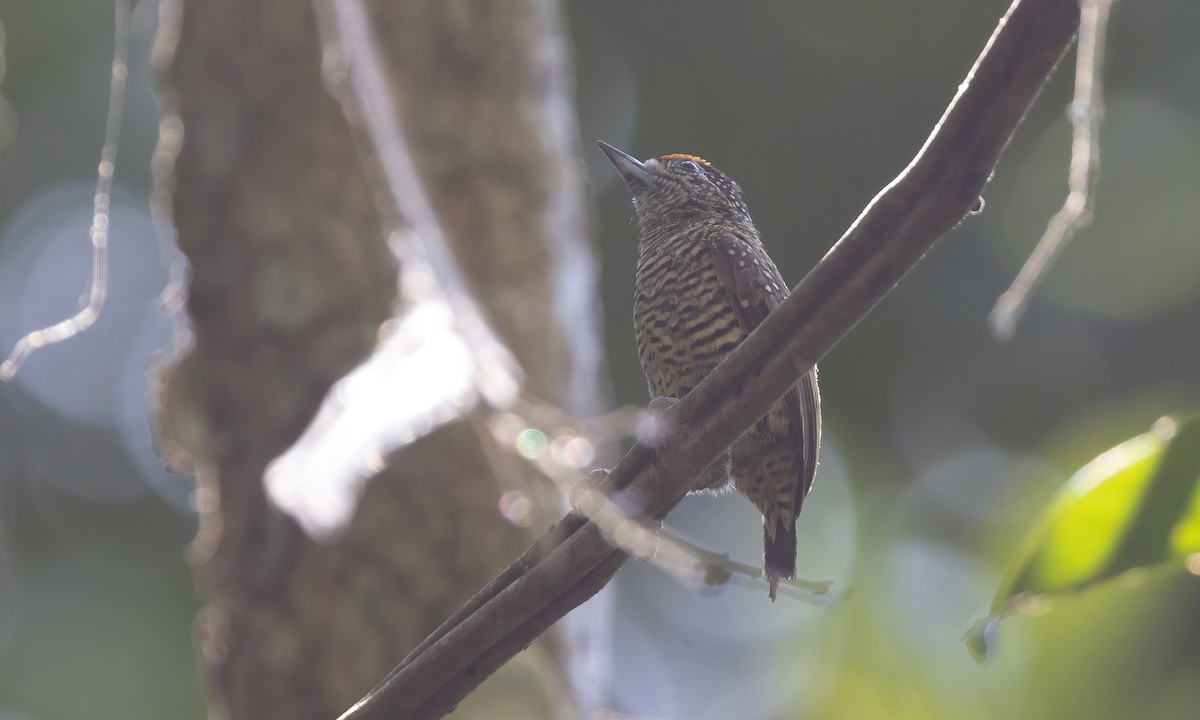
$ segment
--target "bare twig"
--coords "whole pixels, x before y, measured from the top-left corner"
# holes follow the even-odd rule
[[[375,352],[339,382],[325,398],[318,413],[301,438],[272,464],[266,474],[266,486],[274,503],[298,521],[311,537],[330,538],[345,530],[367,481],[385,465],[385,456],[441,426],[460,419],[482,399],[492,408],[506,408],[516,400],[524,376],[515,358],[487,324],[453,256],[417,168],[365,9],[359,0],[313,0],[322,44],[322,71],[331,95],[339,102],[373,188],[376,204],[399,269],[398,313]],[[413,377],[424,377],[422,393],[405,392]]]
[[[660,540],[653,558],[653,562],[683,581],[709,588],[716,588],[728,585],[736,585],[761,592],[766,591],[767,583],[763,577],[761,567],[731,559],[728,553],[720,553],[709,550],[683,537],[671,528],[664,526],[660,532]],[[816,581],[802,578],[781,581],[778,587],[780,594],[817,606],[825,606],[837,604],[849,594],[847,590],[834,590],[833,581]]]
[[[127,58],[128,54],[131,5],[130,0],[117,0],[115,8],[115,28],[109,99],[104,140],[100,159],[90,235],[93,252],[92,272],[86,305],[70,318],[28,333],[17,342],[9,357],[0,364],[0,381],[12,380],[26,357],[39,348],[63,341],[88,328],[97,320],[105,300],[107,285],[107,251],[112,183],[119,143],[128,70]]]
[[[939,123],[912,163],[871,202],[842,238],[774,313],[691,393],[660,415],[668,430],[656,448],[639,442],[598,488],[631,514],[657,522],[689,491],[692,480],[790,388],[818,360],[865,316],[934,243],[972,210],[1006,144],[1075,33],[1080,18],[1077,0],[1017,0],[1010,8]],[[434,718],[444,715],[484,679],[559,618],[600,589],[628,556],[611,546],[597,526],[571,513],[408,656],[378,688],[343,715],[344,720],[374,718]]]
[[[333,95],[339,100],[356,133],[356,139],[375,161],[371,168],[383,176],[377,186],[386,190],[386,196],[380,199],[382,213],[390,222],[390,239],[402,263],[420,262],[433,275],[436,285],[453,311],[457,330],[467,338],[478,369],[477,387],[490,402],[506,406],[515,400],[521,372],[508,350],[489,328],[474,301],[446,243],[442,229],[419,177],[401,125],[394,95],[389,89],[362,0],[318,0],[314,2],[325,51],[325,74]]]
[[[1103,114],[1102,75],[1105,32],[1112,0],[1082,0],[1075,80],[1075,91],[1069,114],[1073,127],[1072,153],[1069,170],[1069,192],[1063,206],[1051,219],[1042,237],[1010,287],[998,299],[989,317],[993,332],[1001,340],[1010,340],[1032,293],[1043,278],[1050,265],[1071,240],[1077,231],[1091,222],[1094,190],[1100,171],[1100,151],[1098,136]]]
[[[498,446],[491,451],[519,454],[527,467],[556,487],[559,495],[569,497],[572,508],[602,529],[610,543],[637,558],[653,564],[688,586],[714,588],[726,585],[737,585],[762,591],[768,586],[759,567],[733,560],[727,553],[718,553],[702,547],[666,526],[656,535],[628,516],[608,498],[595,490],[593,480],[580,481],[580,469],[591,464],[595,449],[626,439],[657,420],[640,408],[623,408],[600,418],[576,420],[558,408],[526,396],[509,412],[491,414],[487,434],[497,441]],[[829,605],[841,599],[845,592],[832,592],[833,582],[799,578],[782,583],[789,596],[814,605]],[[501,499],[501,513],[523,527],[532,525],[533,504],[524,489],[514,489],[510,500]],[[522,445],[521,434],[533,432],[543,437],[536,451],[528,454]],[[579,442],[586,451],[577,454],[567,452],[567,448]]]

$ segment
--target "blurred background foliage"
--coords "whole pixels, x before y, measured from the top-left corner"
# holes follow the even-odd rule
[[[1200,43],[1200,3],[1185,0],[1118,3],[1110,32],[1102,168],[1095,222],[1062,257],[1010,345],[994,343],[984,320],[1067,191],[1069,71],[1059,73],[1021,128],[986,193],[987,209],[952,233],[821,365],[827,436],[820,475],[801,522],[800,574],[854,589],[841,607],[818,608],[734,588],[707,597],[642,563],[623,568],[615,590],[613,708],[660,718],[933,718],[1190,718],[1200,701],[1200,584],[1184,572],[1107,585],[1063,600],[1045,615],[1008,621],[992,663],[972,663],[959,635],[988,606],[1009,557],[1064,479],[1103,450],[1144,431],[1163,413],[1193,411],[1200,399]],[[740,182],[771,253],[793,285],[919,148],[1006,7],[1006,1],[707,2],[567,2],[578,72],[578,104],[586,172],[592,185],[614,404],[646,402],[629,322],[637,235],[625,190],[591,140],[604,139],[643,157],[670,152],[700,153]],[[36,354],[13,383],[0,386],[0,718],[197,718],[204,714],[189,636],[198,601],[185,558],[194,526],[189,479],[168,474],[154,458],[144,415],[144,369],[171,332],[155,301],[179,257],[155,237],[146,200],[157,119],[146,60],[157,8],[145,0],[136,9],[128,101],[112,222],[112,281],[108,306],[92,332]],[[111,4],[92,0],[0,0],[5,57],[0,123],[0,345],[5,353],[23,332],[73,312],[88,275],[91,192],[103,132],[111,46]],[[761,541],[754,511],[736,497],[687,499],[670,523],[707,546],[754,562]]]

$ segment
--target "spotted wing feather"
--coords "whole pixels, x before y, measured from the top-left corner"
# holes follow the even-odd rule
[[[787,297],[788,289],[775,265],[757,243],[748,241],[729,232],[720,236],[709,248],[712,261],[717,274],[729,294],[743,328],[748,335]],[[812,484],[816,469],[820,440],[820,409],[815,367],[783,398],[795,440],[803,449],[801,474],[797,479],[799,491],[795,496],[795,510],[797,514]]]

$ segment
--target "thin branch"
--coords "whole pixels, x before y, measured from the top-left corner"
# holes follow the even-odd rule
[[[1049,267],[1078,231],[1091,223],[1095,188],[1100,172],[1100,150],[1098,137],[1103,114],[1102,76],[1105,34],[1112,0],[1082,0],[1075,80],[1075,91],[1069,114],[1073,127],[1072,153],[1069,170],[1069,192],[1063,206],[1051,219],[1042,237],[1010,287],[998,299],[989,317],[993,332],[1000,340],[1010,340],[1032,293],[1043,278]]]
[[[568,497],[572,509],[600,526],[610,542],[636,558],[649,562],[688,586],[712,588],[730,584],[763,591],[768,587],[759,567],[731,559],[727,553],[719,553],[703,548],[665,525],[657,535],[629,517],[594,487],[598,481],[580,481],[580,470],[591,465],[595,447],[611,446],[649,431],[649,424],[658,422],[642,408],[621,408],[603,417],[577,420],[558,408],[525,394],[512,409],[503,413],[491,413],[487,420],[488,430],[477,430],[481,437],[489,437],[498,444],[485,443],[485,452],[490,455],[498,477],[503,478],[501,452],[518,456],[526,468],[555,487],[554,497]],[[833,582],[798,578],[781,583],[788,596],[815,605],[829,605],[839,601],[847,592],[833,592]],[[502,495],[500,511],[514,523],[526,527],[533,525],[535,511],[529,486],[514,481],[513,498],[507,503]],[[520,433],[532,430],[547,438],[546,446],[533,456],[520,451]],[[587,450],[572,458],[561,447],[580,442]],[[558,514],[558,503],[547,503],[539,512]],[[602,479],[606,471],[593,471]],[[522,498],[524,507],[517,509]]]
[[[720,553],[709,550],[683,537],[671,528],[664,525],[660,532],[660,541],[652,559],[655,564],[674,575],[683,582],[712,589],[728,585],[736,585],[759,592],[768,588],[760,567],[731,559],[728,553]],[[838,604],[849,594],[848,590],[835,590],[833,581],[817,581],[801,578],[780,581],[778,588],[780,595],[787,596],[815,606],[826,606]]]
[[[131,4],[129,0],[117,0],[115,8],[114,46],[105,134],[98,169],[97,183],[93,206],[93,221],[90,232],[93,253],[92,272],[86,305],[68,319],[28,333],[17,342],[8,358],[0,364],[0,381],[9,381],[14,377],[25,358],[39,348],[61,342],[87,329],[97,320],[105,300],[107,285],[107,252],[112,184],[120,138],[127,77]]]
[[[447,244],[440,223],[417,172],[402,126],[394,94],[390,90],[362,0],[313,0],[325,53],[323,64],[327,85],[340,103],[365,157],[375,160],[368,169],[380,175],[375,185],[385,191],[379,199],[380,208],[389,225],[389,239],[402,264],[419,264],[433,276],[436,291],[443,296],[453,312],[456,329],[466,338],[477,365],[476,388],[494,405],[509,405],[515,400],[522,375],[515,359],[487,324],[472,297]],[[407,292],[429,283],[409,282],[401,289]]]
[[[868,313],[941,236],[953,228],[973,209],[1003,149],[1073,37],[1079,22],[1078,0],[1017,0],[1010,8],[939,123],[912,163],[870,203],[854,224],[778,309],[693,391],[660,415],[668,430],[656,448],[639,442],[598,487],[629,514],[656,524],[691,488],[691,482]],[[380,686],[342,716],[344,720],[434,718],[444,715],[482,681],[558,619],[599,590],[629,556],[608,544],[598,526],[570,513],[406,658]]]

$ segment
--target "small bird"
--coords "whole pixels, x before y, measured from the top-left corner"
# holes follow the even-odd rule
[[[644,162],[604,142],[598,143],[632,192],[641,233],[635,283],[634,326],[640,360],[652,397],[668,403],[689,393],[788,295],[788,288],[762,244],[738,185],[707,161],[694,155],[668,154]],[[817,373],[815,367],[697,480],[696,491],[720,491],[731,485],[757,507],[764,517],[764,574],[774,601],[779,580],[796,576],[796,519],[815,476],[821,432],[820,407]]]

